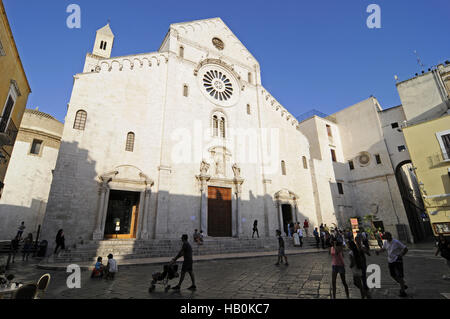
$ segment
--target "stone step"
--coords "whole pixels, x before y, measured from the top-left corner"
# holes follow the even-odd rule
[[[174,256],[179,250],[182,242],[178,239],[160,239],[141,241],[143,240],[134,240],[112,239],[114,240],[94,241],[89,241],[78,244],[76,248],[69,251],[62,252],[59,257],[54,258],[54,262],[87,261],[94,261],[99,256],[105,257],[111,253],[118,259],[165,257]],[[217,254],[273,251],[278,249],[278,241],[274,238],[213,238],[207,237],[202,245],[191,243],[194,255],[200,255]],[[315,238],[304,238],[303,247],[307,248],[311,247],[315,247]],[[285,238],[285,244],[286,248],[294,248],[294,242],[292,238]]]

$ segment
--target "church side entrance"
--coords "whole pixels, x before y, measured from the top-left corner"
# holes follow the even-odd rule
[[[136,192],[111,190],[109,198],[106,222],[104,235],[105,239],[127,239],[136,238],[137,223],[138,217],[140,193]],[[119,227],[117,227],[117,222],[119,222]]]
[[[283,229],[287,237],[288,233],[288,224],[292,222],[293,221],[292,208],[290,204],[283,204],[282,207]]]
[[[232,237],[232,215],[231,192],[231,188],[208,187],[208,232],[207,230],[208,236],[217,237]]]

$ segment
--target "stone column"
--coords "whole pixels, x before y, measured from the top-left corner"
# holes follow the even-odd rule
[[[111,179],[105,179],[101,178],[101,182],[99,186],[99,190],[98,192],[100,196],[99,205],[97,213],[96,223],[95,230],[93,234],[93,239],[96,240],[102,240],[104,235],[102,230],[103,214],[105,207],[105,202],[106,194],[108,190],[108,184]]]
[[[283,221],[281,205],[281,203],[278,199],[277,201],[278,218],[278,220],[279,228],[278,228],[283,234],[283,224],[282,226]]]
[[[200,175],[196,177],[199,179],[200,183],[200,192],[201,190],[200,205],[201,208],[200,213],[200,231],[201,229],[206,236],[208,234],[207,223],[207,212],[208,214],[207,207],[208,207],[207,196],[208,180],[209,182],[210,176],[208,175]]]
[[[239,238],[241,234],[242,230],[242,220],[240,206],[241,199],[242,187],[243,180],[240,180],[236,179],[235,182],[236,208],[236,236]]]
[[[144,207],[142,221],[142,226],[141,231],[140,238],[145,240],[149,239],[148,224],[148,219],[150,208],[151,191],[151,187],[154,185],[154,181],[147,181],[144,196]]]
[[[296,224],[298,221],[298,210],[296,198],[294,196],[293,201],[294,201],[293,206],[293,208],[294,220]]]

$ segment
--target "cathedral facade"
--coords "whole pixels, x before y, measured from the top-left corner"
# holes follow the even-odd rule
[[[51,239],[58,229],[64,229],[67,238],[80,239],[136,238],[144,240],[158,238],[177,238],[183,233],[191,234],[196,228],[213,237],[251,237],[254,220],[258,221],[260,236],[273,236],[276,229],[286,230],[287,223],[308,220],[311,226],[336,223],[335,215],[321,216],[310,165],[310,146],[297,121],[262,85],[259,63],[229,29],[220,18],[172,24],[157,52],[111,58],[114,36],[108,24],[97,32],[93,52],[87,54],[83,72],[75,75],[62,138],[43,225],[43,237]]]

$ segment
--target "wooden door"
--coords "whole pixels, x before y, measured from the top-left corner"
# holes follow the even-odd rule
[[[208,235],[214,237],[232,237],[232,217],[231,194],[231,188],[208,187]]]
[[[108,205],[107,217],[104,236],[105,239],[131,239],[136,237],[138,223],[139,201],[139,197],[140,193],[134,192],[119,191],[111,190]],[[115,220],[120,220],[120,230],[116,234],[115,227]]]

